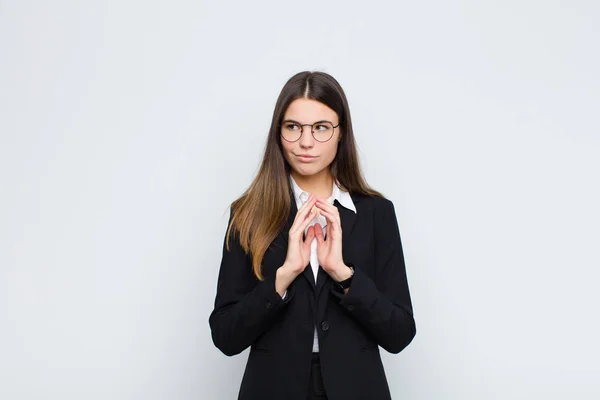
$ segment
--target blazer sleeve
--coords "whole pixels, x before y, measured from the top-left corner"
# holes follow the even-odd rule
[[[241,246],[237,232],[230,240],[230,250],[226,250],[225,239],[223,243],[223,251],[218,278],[214,309],[210,315],[209,322],[213,344],[227,356],[232,356],[240,353],[251,345],[261,334],[265,332],[294,295],[293,284],[288,288],[285,300],[275,291],[275,276],[268,276],[262,281],[258,280],[253,273],[250,253],[246,254]]]
[[[373,279],[364,272],[360,265],[356,265],[353,280],[346,295],[334,284],[332,292],[339,300],[339,305],[343,307],[365,328],[370,332],[380,346],[390,353],[399,353],[410,343],[416,334],[416,328],[410,296],[400,235],[394,207],[390,200],[378,198],[379,202],[375,207],[375,258],[374,274]]]

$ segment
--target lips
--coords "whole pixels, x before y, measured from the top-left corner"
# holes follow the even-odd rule
[[[318,157],[308,155],[304,154],[306,155],[296,155],[296,156],[300,161],[305,162],[310,162],[316,159]]]

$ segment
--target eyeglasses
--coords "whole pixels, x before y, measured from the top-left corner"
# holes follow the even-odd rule
[[[302,135],[304,126],[310,126],[312,135],[317,142],[326,142],[332,138],[335,128],[339,127],[339,124],[334,126],[330,121],[318,121],[312,124],[301,124],[298,122],[291,120],[284,120],[281,124],[281,135],[287,142],[294,142],[300,139]]]

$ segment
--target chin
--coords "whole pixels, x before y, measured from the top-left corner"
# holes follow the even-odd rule
[[[293,170],[297,173],[303,176],[310,176],[315,175],[321,172],[322,168],[315,166],[310,166],[302,164],[298,165],[293,165]]]

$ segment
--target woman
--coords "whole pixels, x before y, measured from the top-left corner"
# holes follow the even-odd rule
[[[342,88],[334,78],[322,72],[302,72],[292,77],[284,86],[276,104],[262,164],[256,178],[242,196],[232,203],[229,224],[224,244],[214,309],[209,319],[214,344],[226,355],[231,356],[251,347],[238,399],[298,400],[313,399],[390,399],[390,394],[378,347],[397,354],[410,343],[416,332],[400,236],[393,204],[367,185],[360,171],[348,104]]]

